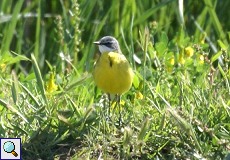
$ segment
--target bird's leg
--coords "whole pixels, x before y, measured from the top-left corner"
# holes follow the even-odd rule
[[[107,96],[108,95],[104,94],[103,93],[102,98],[103,102],[102,100],[103,105],[103,109],[101,110],[101,114],[106,120],[107,118],[107,113],[108,115],[107,108],[107,104],[108,106],[107,100]]]
[[[104,94],[103,93],[102,98],[103,102],[102,100],[103,104],[104,110],[106,105],[107,105],[106,102],[106,95]]]
[[[108,107],[109,107],[108,111],[108,115],[110,118],[110,114],[111,102],[111,96],[108,92]]]
[[[107,111],[108,111],[107,114],[108,112],[108,117],[107,117],[111,122],[112,120],[111,114],[110,111],[111,113],[111,108],[115,99],[115,98],[112,97],[114,96],[108,93],[108,107],[109,107]]]
[[[121,96],[117,94],[116,97],[117,95],[117,100],[119,113],[119,126],[121,126],[122,120],[121,115],[122,117],[121,112],[121,106],[120,102]]]

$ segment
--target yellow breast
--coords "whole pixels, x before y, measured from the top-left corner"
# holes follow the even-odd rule
[[[134,74],[132,68],[131,68],[129,63],[123,54],[121,54],[114,52],[110,52],[106,53],[103,53],[98,60],[94,68],[93,74],[94,80],[96,84],[103,92],[111,94],[117,94],[121,95],[122,93],[127,92],[130,88],[132,84]]]

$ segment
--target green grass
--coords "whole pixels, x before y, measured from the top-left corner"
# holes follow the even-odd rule
[[[0,122],[0,137],[22,137],[22,159],[225,159],[229,159],[230,151],[230,70],[229,33],[230,21],[226,18],[230,16],[227,8],[230,4],[228,1],[206,0],[196,2],[191,0],[184,2],[182,17],[176,0],[156,1],[149,0],[143,1],[86,1],[62,0],[56,1],[34,0],[29,3],[24,1],[2,0],[0,4]],[[98,49],[91,43],[106,35],[112,35],[118,39],[123,52],[130,62],[135,72],[133,85],[129,92],[122,96],[122,125],[118,126],[119,116],[118,108],[112,106],[111,113],[108,119],[108,100],[95,85],[91,74]]]

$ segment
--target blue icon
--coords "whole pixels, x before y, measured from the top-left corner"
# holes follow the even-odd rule
[[[14,155],[16,158],[18,155],[16,151],[15,153],[15,146],[13,142],[12,141],[8,141],[3,144],[3,148],[5,152],[10,153]]]

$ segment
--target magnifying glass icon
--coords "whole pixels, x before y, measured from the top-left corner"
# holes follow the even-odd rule
[[[8,141],[3,144],[3,148],[5,152],[13,154],[16,158],[18,155],[15,150],[15,146],[13,142],[9,141]]]

